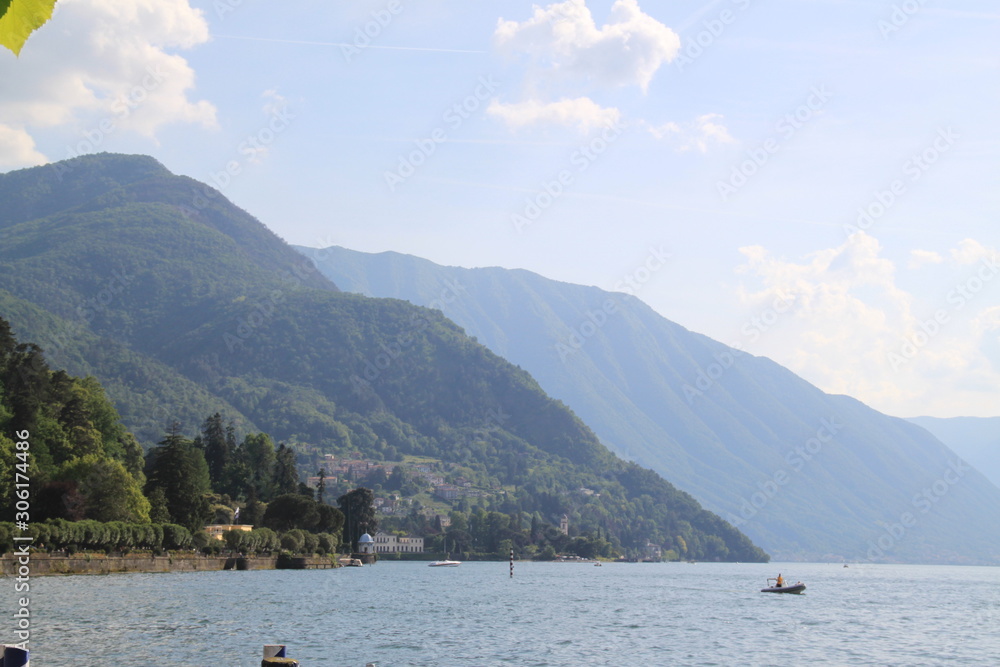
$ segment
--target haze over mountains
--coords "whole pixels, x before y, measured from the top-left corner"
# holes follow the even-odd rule
[[[494,268],[472,269],[439,266],[419,258],[393,253],[369,254],[333,247],[324,249],[298,248],[345,291],[403,299],[438,309],[495,352],[529,371],[549,394],[566,402],[613,451],[650,467],[735,524],[778,559],[896,560],[926,562],[999,562],[1000,553],[1000,490],[925,430],[909,422],[878,413],[850,397],[828,395],[768,359],[741,353],[663,318],[633,296],[553,281],[526,271]]]
[[[241,431],[260,430],[299,448],[396,462],[406,455],[426,456],[460,466],[480,483],[490,508],[507,513],[535,513],[549,523],[568,513],[574,530],[611,538],[635,555],[651,541],[688,559],[760,561],[768,558],[746,536],[650,471],[613,456],[570,410],[544,393],[532,377],[474,341],[440,313],[396,299],[375,299],[343,292],[268,229],[207,185],[172,174],[150,157],[101,154],[0,175],[0,311],[20,340],[40,343],[51,366],[98,377],[121,413],[123,422],[147,446],[160,439],[172,420],[190,434],[208,416],[218,411]]]
[[[915,417],[907,420],[926,429],[988,478],[995,485],[1000,487],[1000,417],[983,418],[971,417],[937,418],[933,417]]]

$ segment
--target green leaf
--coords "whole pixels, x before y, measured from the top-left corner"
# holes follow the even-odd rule
[[[30,34],[50,19],[56,0],[0,0],[0,44],[18,55]]]

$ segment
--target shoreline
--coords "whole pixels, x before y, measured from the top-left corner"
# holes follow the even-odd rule
[[[30,558],[31,576],[91,575],[126,573],[149,573],[264,570],[287,569],[330,569],[340,567],[335,557],[294,557],[264,556],[254,557],[212,556],[190,553],[169,554],[158,556],[151,554],[108,555],[101,553],[85,553],[66,556],[41,553],[31,553]],[[0,570],[4,577],[17,577],[20,564],[15,554],[5,554],[0,559]]]

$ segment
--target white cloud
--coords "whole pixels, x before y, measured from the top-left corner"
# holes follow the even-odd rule
[[[911,258],[908,266],[912,269],[916,269],[929,264],[940,264],[944,262],[944,258],[937,252],[918,249],[911,250]]]
[[[950,253],[952,260],[960,265],[969,265],[977,263],[986,258],[992,257],[996,255],[996,251],[987,247],[972,239],[965,239],[959,243],[958,247],[951,250]]]
[[[645,91],[660,66],[674,58],[681,47],[677,33],[640,10],[637,0],[616,0],[607,23],[599,29],[584,0],[569,0],[543,8],[535,5],[533,18],[523,22],[499,20],[495,36],[497,45],[508,52],[529,54],[538,68],[562,76],[579,77],[606,86],[638,85]]]
[[[532,100],[520,103],[503,104],[494,98],[487,110],[488,114],[501,118],[512,130],[535,124],[553,124],[567,126],[574,126],[584,133],[597,129],[614,125],[620,120],[620,112],[614,108],[604,108],[588,98],[583,97],[575,99],[563,99],[558,102],[544,103]]]
[[[191,48],[209,40],[208,26],[200,10],[193,9],[187,0],[61,0],[51,21],[33,35],[18,58],[0,56],[0,76],[5,83],[0,96],[0,123],[30,131],[65,126],[76,128],[80,136],[97,145],[108,133],[127,130],[155,140],[156,134],[164,125],[180,122],[215,126],[215,107],[205,100],[193,101],[188,97],[195,84],[195,73],[186,60],[171,50]],[[3,160],[17,160],[16,153],[8,153]]]
[[[12,168],[41,165],[47,162],[46,157],[36,150],[34,139],[21,127],[12,127],[0,124],[0,168]]]
[[[709,113],[698,117],[691,123],[683,125],[673,122],[669,122],[660,126],[648,126],[649,132],[658,139],[669,141],[675,145],[678,151],[682,152],[693,150],[706,154],[712,145],[737,143],[722,123],[722,114]]]
[[[738,291],[749,322],[761,322],[763,313],[769,313],[768,325],[744,327],[742,342],[751,353],[768,355],[828,392],[848,394],[891,414],[906,416],[938,412],[942,414],[987,414],[995,411],[1000,375],[1000,311],[995,300],[981,295],[964,301],[962,307],[950,289],[955,283],[940,282],[940,275],[923,284],[919,292],[911,293],[898,287],[896,264],[881,256],[882,249],[876,239],[860,231],[839,247],[822,250],[797,261],[778,258],[759,245],[740,249],[746,260],[737,270],[744,278]],[[934,253],[922,251],[913,254],[922,260],[933,259]],[[978,249],[965,241],[959,248],[972,253]],[[772,310],[775,303],[781,304],[780,313]]]
[[[645,93],[659,68],[674,59],[680,48],[679,36],[668,27],[642,11],[637,0],[616,0],[606,23],[599,28],[584,0],[568,0],[543,7],[535,5],[532,17],[522,22],[499,19],[494,37],[496,47],[502,52],[515,57],[526,56],[529,62],[524,77],[522,101],[506,104],[494,101],[490,111],[513,128],[539,123],[558,123],[586,130],[608,125],[611,120],[621,116],[617,108],[605,107],[593,99],[595,92],[638,85]]]
[[[271,116],[277,113],[284,111],[288,105],[287,100],[274,89],[268,89],[263,92],[261,96],[265,101],[262,107],[262,111],[265,116]]]

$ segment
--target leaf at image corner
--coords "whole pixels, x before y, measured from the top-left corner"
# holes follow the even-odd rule
[[[51,16],[56,0],[0,0],[0,44],[11,51],[18,56],[24,44],[32,32],[44,24]]]

